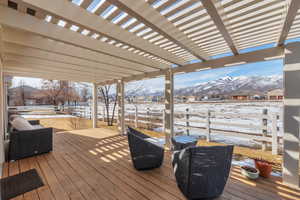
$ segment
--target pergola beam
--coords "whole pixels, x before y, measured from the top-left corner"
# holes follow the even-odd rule
[[[64,72],[59,72],[58,70],[54,69],[50,71],[50,70],[47,71],[43,70],[43,68],[39,66],[33,66],[30,68],[26,68],[18,66],[12,65],[7,65],[9,66],[4,66],[4,67],[3,71],[7,73],[18,72],[26,73],[28,75],[29,73],[33,73],[33,75],[43,75],[42,77],[46,79],[63,80],[68,80],[76,82],[76,81],[81,82],[81,81],[86,82],[94,82],[103,80],[106,80],[101,77],[94,76],[94,77],[83,75],[70,75],[70,73]],[[30,74],[29,77],[31,77]],[[34,77],[36,76],[31,76]]]
[[[138,74],[136,73],[138,72],[127,69],[120,68],[109,65],[107,65],[102,63],[98,63],[81,59],[75,57],[63,55],[55,53],[45,51],[33,48],[27,47],[22,46],[9,43],[5,43],[4,53],[7,55],[23,56],[27,59],[43,60],[43,62],[50,62],[61,63],[71,65],[75,65],[80,68],[80,67],[85,69],[86,70],[92,70],[97,71],[97,70],[101,71],[105,70],[105,72],[103,73],[114,75],[119,75],[121,74],[125,76],[127,75]],[[142,70],[140,73],[143,72]]]
[[[289,0],[289,5],[287,13],[285,19],[277,44],[278,46],[282,46],[284,43],[288,35],[294,20],[300,7],[300,1],[298,0]]]
[[[79,47],[99,53],[105,54],[114,57],[125,60],[138,63],[155,69],[160,69],[167,68],[170,66],[135,54],[126,50],[114,46],[104,42],[98,41],[89,37],[83,35],[47,22],[40,20],[32,16],[21,13],[12,9],[6,7],[0,6],[0,24],[1,24],[33,33],[51,39],[75,46]],[[53,4],[52,0],[50,3]],[[48,2],[47,0],[43,2]]]
[[[203,70],[237,65],[265,61],[275,59],[279,59],[283,57],[284,53],[284,47],[275,47],[267,49],[261,50],[245,53],[237,55],[224,57],[222,58],[211,60],[204,62],[197,63],[185,65],[186,66],[172,68],[171,70],[174,74],[179,73],[183,73],[194,72],[199,70]],[[123,78],[124,81],[127,82],[145,79],[148,78],[153,78],[158,76],[162,76],[169,70],[159,70],[161,71],[156,71],[142,74]],[[100,84],[111,84],[116,83],[116,80],[110,80]]]
[[[106,54],[103,54],[86,49],[71,45],[55,41],[50,41],[50,40],[28,32],[22,31],[8,27],[3,28],[3,41],[11,44],[15,44],[22,45],[18,48],[24,47],[28,47],[45,51],[49,54],[47,57],[52,53],[55,53],[55,57],[60,57],[66,60],[71,60],[77,63],[91,63],[91,65],[96,65],[98,66],[105,65],[105,70],[109,70],[114,71],[135,73],[151,71],[154,69],[144,65],[119,58],[113,57]],[[68,57],[62,57],[66,55]]]
[[[30,64],[37,65],[42,65],[49,68],[58,68],[72,71],[73,72],[84,73],[92,75],[98,75],[107,76],[107,78],[120,78],[127,75],[125,74],[127,73],[122,74],[121,72],[119,73],[112,73],[103,69],[100,69],[96,67],[91,67],[83,66],[72,64],[61,62],[55,61],[51,61],[38,58],[25,56],[8,53],[5,53],[3,57],[4,57],[4,61],[14,61],[21,64],[25,64],[32,65]]]
[[[208,14],[209,14],[211,18],[214,22],[216,26],[233,53],[234,54],[236,55],[239,54],[238,50],[228,30],[225,25],[224,20],[226,20],[227,19],[222,19],[222,14],[224,17],[224,11],[220,10],[224,8],[222,8],[220,1],[214,0],[203,0],[201,1]]]
[[[192,41],[183,33],[169,21],[157,11],[144,1],[128,0],[106,0],[116,6],[127,13],[131,16],[136,18],[138,21],[143,23],[154,31],[158,33],[176,44],[180,47],[186,50],[199,59],[204,60],[208,60],[209,56],[198,46]]]
[[[89,77],[92,79],[96,78],[95,77],[99,78],[103,80],[104,79],[116,78],[116,76],[106,75],[108,74],[103,73],[99,73],[80,70],[72,68],[74,66],[68,66],[61,64],[60,66],[59,64],[51,65],[43,63],[29,62],[27,60],[27,62],[21,59],[20,60],[16,59],[16,60],[7,59],[5,55],[4,58],[4,64],[5,68],[11,67],[21,67],[24,69],[34,69],[42,71],[46,73],[48,72],[55,71],[58,73],[60,72],[65,73],[69,73],[71,72],[78,75],[83,76]]]
[[[107,75],[111,77],[119,77],[128,76],[132,74],[125,70],[115,71],[108,70],[110,66],[100,65],[77,64],[76,62],[71,62],[66,59],[65,61],[60,59],[53,59],[49,56],[50,58],[40,56],[36,56],[31,54],[24,54],[17,52],[7,52],[5,51],[4,57],[6,61],[7,60],[13,60],[18,61],[24,63],[40,64],[45,65],[51,67],[53,64],[54,68],[56,66],[66,67],[66,69],[69,69],[80,72],[80,71],[85,72],[89,72],[95,74],[100,74]]]
[[[68,21],[73,22],[83,27],[85,27],[89,30],[93,31],[105,36],[121,42],[133,47],[144,51],[151,54],[169,61],[169,62],[181,65],[184,64],[184,60],[179,58],[173,54],[139,37],[133,33],[129,32],[114,24],[94,14],[89,13],[88,11],[80,8],[72,3],[67,1],[55,0],[48,1],[40,0],[22,0],[25,2],[38,8],[43,9],[47,11]]]
[[[4,69],[3,72],[6,75],[10,76],[14,76],[27,77],[44,79],[49,80],[61,80],[79,82],[89,82],[94,81],[89,78],[74,76],[69,76],[62,74],[59,75],[50,73],[45,73],[39,72],[32,70],[27,70],[21,71],[23,70],[19,68],[18,68],[11,69]]]

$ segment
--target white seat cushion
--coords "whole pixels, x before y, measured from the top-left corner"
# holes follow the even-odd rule
[[[15,117],[11,122],[11,126],[12,124],[13,128],[20,131],[25,130],[31,130],[35,129],[25,118],[21,117]]]

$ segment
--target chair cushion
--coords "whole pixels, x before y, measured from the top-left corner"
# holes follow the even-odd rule
[[[9,116],[9,121],[12,121],[14,118],[19,117],[20,117],[20,115],[14,114],[13,114]]]
[[[163,138],[148,138],[144,139],[144,140],[156,145],[157,145],[163,148],[165,144],[165,139]]]
[[[13,128],[19,131],[26,130],[31,130],[35,129],[25,118],[21,117],[15,117],[11,122],[11,126],[12,124]]]

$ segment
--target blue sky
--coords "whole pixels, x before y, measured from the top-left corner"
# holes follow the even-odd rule
[[[202,71],[183,74],[179,74],[174,77],[175,89],[186,87],[193,86],[200,83],[215,80],[227,76],[235,77],[242,76],[263,76],[282,75],[283,71],[283,59],[279,59],[275,60],[255,63],[240,65],[232,67],[219,68]],[[145,80],[139,81],[134,82],[129,86],[134,87],[135,84],[142,85],[145,90],[152,91],[164,90],[164,78],[156,78],[154,79]]]
[[[275,60],[256,63],[247,64],[231,67],[213,69],[202,71],[176,75],[174,79],[175,84],[175,88],[179,88],[191,86],[201,83],[221,78],[225,76],[230,76],[234,77],[241,76],[261,76],[282,75],[283,69],[283,63],[282,59],[278,59],[280,60]],[[151,91],[163,90],[164,84],[164,78],[154,78],[156,79],[143,80],[134,82],[128,85],[128,87],[143,87],[143,89]],[[15,77],[13,82],[13,86],[17,86],[20,80],[22,80],[28,85],[35,87],[39,87],[41,83],[41,79],[29,78],[19,77]]]

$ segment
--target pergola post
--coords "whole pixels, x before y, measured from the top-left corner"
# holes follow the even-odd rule
[[[171,137],[175,136],[174,135],[174,125],[173,121],[174,105],[173,97],[174,83],[174,76],[172,71],[170,70],[166,72],[165,77],[165,113],[164,117],[165,117],[164,123],[164,128],[166,136],[166,143],[170,148],[171,146]]]
[[[97,102],[98,98],[97,91],[97,84],[93,83],[92,102],[93,100],[92,107],[92,120],[93,128],[97,128],[97,124],[98,112],[98,107]]]
[[[117,85],[117,91],[118,115],[118,128],[120,135],[126,134],[125,133],[125,112],[124,95],[124,82],[122,80],[118,80]]]
[[[4,93],[5,86],[5,82],[3,73],[3,69],[2,60],[0,56],[0,171],[0,177],[2,174],[2,165],[4,162],[4,144],[5,126],[5,121],[4,123],[5,115],[5,107],[4,98],[6,98],[5,91]]]
[[[296,42],[288,44],[285,49],[284,68],[284,120],[283,153],[283,182],[288,185],[295,187],[299,187],[299,147],[300,141],[299,136],[300,128],[300,86],[299,88],[300,80],[300,42]]]

